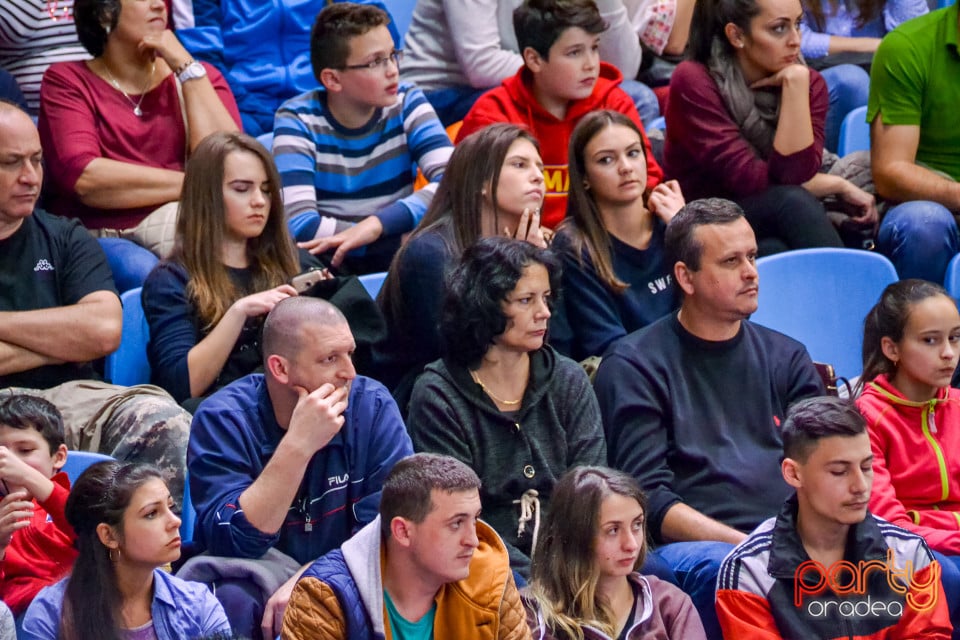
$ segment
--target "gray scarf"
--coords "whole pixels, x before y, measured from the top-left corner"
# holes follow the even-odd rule
[[[708,69],[718,88],[727,109],[739,127],[742,135],[754,148],[759,156],[766,161],[772,148],[778,119],[780,102],[780,89],[767,89],[753,90],[747,85],[740,68],[733,57],[726,54],[719,39],[714,38],[712,45]]]

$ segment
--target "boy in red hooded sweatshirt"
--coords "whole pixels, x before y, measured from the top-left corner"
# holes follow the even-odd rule
[[[70,571],[77,553],[73,546],[75,534],[63,514],[70,484],[66,474],[59,471],[66,462],[67,450],[64,442],[62,417],[56,407],[44,399],[27,395],[0,396],[0,491],[4,494],[0,503],[0,597],[17,617],[21,616],[34,597],[42,588],[56,582]]]
[[[568,186],[568,145],[571,134],[581,117],[596,109],[610,109],[626,114],[643,130],[640,118],[632,100],[619,86],[623,77],[615,67],[599,60],[600,34],[608,28],[593,0],[526,0],[513,14],[514,29],[525,65],[513,76],[479,98],[465,118],[457,137],[458,143],[469,134],[493,123],[508,122],[527,126],[538,140],[544,167],[546,194],[540,218],[540,225],[553,228],[565,217]],[[649,142],[644,134],[647,168],[647,185],[650,190],[662,180],[663,172],[651,154]]]

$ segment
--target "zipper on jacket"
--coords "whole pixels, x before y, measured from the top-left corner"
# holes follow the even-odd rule
[[[300,501],[299,509],[304,519],[304,532],[308,533],[312,532],[313,528],[311,518],[309,511],[310,500],[309,496],[303,496]]]
[[[939,444],[933,436],[936,432],[936,427],[934,419],[934,408],[936,403],[936,399],[931,399],[928,406],[921,411],[921,429],[924,437],[929,443],[937,461],[941,484],[941,494],[940,501],[944,501],[948,499],[949,495],[949,478],[943,453]]]

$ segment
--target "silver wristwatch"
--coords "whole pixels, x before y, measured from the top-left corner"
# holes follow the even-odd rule
[[[185,83],[190,80],[206,77],[207,76],[207,72],[204,66],[198,62],[193,61],[182,71],[178,74],[178,78],[181,84]]]

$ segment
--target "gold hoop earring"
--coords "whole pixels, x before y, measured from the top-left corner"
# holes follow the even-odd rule
[[[110,561],[116,563],[122,558],[122,554],[119,548],[113,549],[108,548],[108,557]],[[115,550],[117,555],[116,560],[112,555]]]

